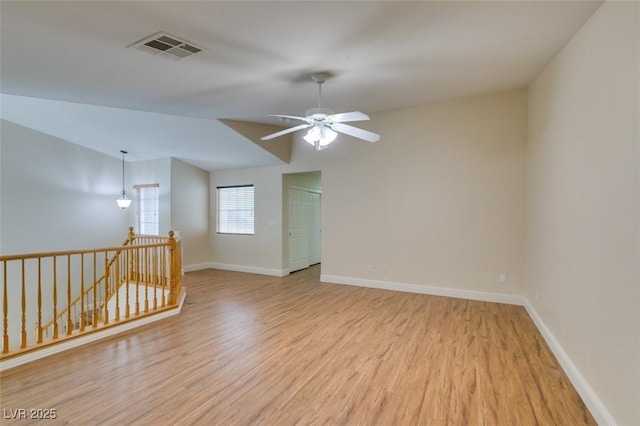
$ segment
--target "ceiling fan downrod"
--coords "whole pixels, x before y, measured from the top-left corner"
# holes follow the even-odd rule
[[[312,80],[317,84],[318,88],[318,92],[317,107],[308,109],[305,114],[306,116],[311,117],[315,115],[320,115],[324,116],[333,114],[333,111],[330,109],[322,107],[322,85],[326,80],[329,76],[328,73],[320,72],[322,73],[315,73],[311,75]]]
[[[321,109],[322,85],[326,80],[328,78],[328,74],[326,73],[314,73],[311,77],[314,82],[318,85],[318,103],[317,107]]]

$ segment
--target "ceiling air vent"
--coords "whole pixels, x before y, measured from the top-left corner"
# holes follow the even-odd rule
[[[152,54],[158,56],[173,60],[175,61],[194,54],[204,50],[203,48],[199,47],[192,43],[163,32],[159,32],[129,46]]]

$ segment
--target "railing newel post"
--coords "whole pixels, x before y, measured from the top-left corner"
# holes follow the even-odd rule
[[[36,333],[37,339],[36,343],[41,344],[43,340],[42,319],[42,289],[41,280],[42,282],[41,275],[41,257],[38,257],[38,287],[37,292],[38,290],[37,298],[38,302],[37,325]]]
[[[109,296],[109,268],[108,255],[105,250],[104,259],[105,270],[104,273],[104,299],[103,303],[104,311],[104,322],[103,320],[104,325],[108,325],[109,321],[108,300]]]
[[[71,255],[67,255],[67,327],[66,334],[71,336],[73,329],[73,325],[71,317],[72,317],[71,312],[71,294],[72,290],[71,281]]]
[[[97,327],[98,318],[97,303],[97,292],[99,287],[97,281],[97,253],[93,251],[93,287],[92,294],[93,298],[92,309],[92,327],[95,328]]]
[[[52,305],[54,322],[53,327],[53,338],[54,340],[58,339],[59,330],[59,326],[57,316],[57,256],[54,255],[53,258],[53,307]]]
[[[9,351],[8,321],[8,308],[7,269],[7,262],[3,260],[3,344],[2,353],[8,353]]]
[[[133,280],[134,278],[133,273],[134,275],[134,260],[133,256],[129,256],[127,275],[126,275],[128,280]],[[136,237],[134,231],[134,229],[131,225],[129,228],[128,237],[128,244],[133,247]]]
[[[26,297],[25,266],[25,262],[22,258],[21,267],[21,321],[21,348],[26,348],[27,344],[26,317]]]
[[[84,253],[81,253],[80,257],[81,265],[81,272],[80,307],[80,332],[83,332],[85,329],[85,317],[86,313],[85,308],[85,296],[84,298],[85,290],[84,265]]]

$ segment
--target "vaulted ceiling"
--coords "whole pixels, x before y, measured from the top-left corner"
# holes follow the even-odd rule
[[[218,120],[223,119],[287,125],[267,118],[265,113],[301,114],[316,103],[316,88],[309,74],[327,70],[332,76],[323,87],[323,103],[337,112],[357,110],[372,113],[458,97],[526,87],[602,3],[585,1],[439,1],[232,1],[5,1],[0,2],[0,66],[1,118],[118,157],[121,149],[128,149],[132,161],[172,156],[208,170],[280,164],[281,160]],[[161,30],[203,48],[201,52],[174,62],[129,46]]]

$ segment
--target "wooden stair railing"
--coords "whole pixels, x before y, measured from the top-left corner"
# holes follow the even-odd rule
[[[95,291],[105,279],[104,273],[98,278],[93,280],[93,285],[86,289],[72,301],[70,305],[66,307],[61,311],[56,314],[58,315],[46,323],[38,331],[38,325],[36,322],[36,333],[44,334],[44,336],[49,336],[48,330],[54,328],[54,323],[61,321],[70,309],[72,312],[72,317],[78,319],[74,324],[74,329],[80,328],[84,330],[84,326],[88,321],[90,325],[97,323],[104,300],[102,298],[103,293]],[[128,235],[122,244],[122,247],[133,243],[135,239],[135,235],[133,227],[129,227]],[[118,249],[108,262],[105,270],[109,268],[115,261],[117,256],[122,252]],[[101,298],[95,298],[91,299],[93,303],[86,302],[92,294],[95,295],[99,294]],[[107,298],[112,295],[107,291]],[[82,300],[82,308],[78,307]],[[87,318],[87,314],[92,315],[91,318]],[[38,343],[43,339],[39,336]],[[88,309],[86,310],[82,309],[85,305]],[[96,271],[96,264],[92,269]]]
[[[182,274],[181,241],[171,230],[168,237],[136,235],[130,227],[128,235],[122,246],[94,249],[0,256],[2,287],[2,350],[0,360],[12,356],[121,323],[176,307],[182,291]],[[51,318],[46,323],[42,318]],[[28,324],[36,324],[32,329]]]

